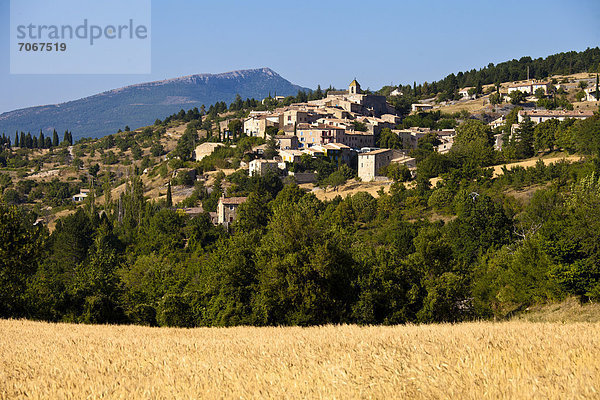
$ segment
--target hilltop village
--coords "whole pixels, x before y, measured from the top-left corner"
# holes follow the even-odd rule
[[[250,176],[261,176],[271,170],[282,176],[291,175],[298,184],[316,183],[317,172],[294,172],[289,166],[299,163],[302,157],[325,157],[339,164],[345,164],[357,171],[357,179],[363,182],[389,182],[390,178],[387,174],[389,164],[403,166],[409,177],[415,177],[417,162],[414,154],[422,140],[430,140],[436,153],[445,154],[451,150],[456,134],[456,128],[434,128],[417,126],[400,129],[402,119],[386,96],[363,92],[359,83],[355,78],[345,91],[329,90],[324,98],[276,108],[270,111],[250,111],[247,117],[238,121],[244,135],[261,138],[265,140],[274,139],[276,151],[269,160],[264,157],[265,144],[253,148],[257,158],[247,163],[242,162],[241,167],[247,168]],[[570,87],[585,87],[584,95],[576,97],[583,102],[597,102],[593,74],[586,78],[560,84],[547,80],[526,80],[482,88],[468,87],[458,90],[459,101],[440,103],[432,101],[411,104],[411,114],[422,115],[444,109],[444,105],[456,105],[482,98],[483,105],[494,106],[501,110],[496,118],[481,118],[493,132],[494,150],[501,152],[505,142],[514,141],[523,122],[537,124],[549,121],[559,122],[585,119],[594,115],[592,109],[587,108],[574,110],[572,106],[561,109],[548,109],[537,107],[535,102],[558,93],[566,94]],[[222,199],[217,213],[213,213],[213,222],[227,225],[234,220],[236,208],[245,198]],[[196,161],[200,161],[223,144],[206,142],[197,146],[194,153]],[[232,119],[226,119],[220,123],[224,138],[232,139],[234,135],[229,129],[232,125]],[[383,132],[384,136],[393,138],[389,147],[380,139]],[[462,120],[479,117],[463,111]],[[402,94],[398,88],[389,93],[392,97]],[[507,117],[512,109],[511,121],[507,126]],[[223,209],[228,209],[228,216],[223,216]],[[482,93],[484,89],[488,91],[486,96]]]
[[[208,212],[213,223],[228,227],[236,218],[236,209],[247,198],[228,191],[229,181],[225,180],[220,199],[206,203],[198,193],[205,191],[212,193],[216,176],[209,171],[243,171],[250,177],[274,175],[283,181],[292,181],[322,198],[332,198],[346,182],[354,181],[348,194],[366,191],[374,195],[397,180],[408,182],[417,178],[417,166],[429,153],[450,154],[460,124],[477,121],[487,127],[490,142],[500,160],[511,161],[534,155],[534,126],[538,124],[570,123],[591,117],[596,103],[596,75],[580,74],[569,77],[520,81],[456,89],[454,99],[427,98],[410,104],[408,115],[399,111],[398,101],[410,87],[397,87],[375,93],[363,89],[355,78],[345,90],[328,89],[311,97],[304,95],[297,97],[270,96],[260,101],[238,99],[228,107],[218,103],[207,110],[183,110],[150,127],[121,131],[98,140],[86,139],[73,143],[72,133],[67,130],[61,142],[56,132],[48,137],[17,133],[14,141],[5,135],[2,139],[5,147],[4,164],[12,168],[0,174],[4,181],[4,197],[15,203],[32,203],[51,228],[55,218],[90,200],[99,203],[110,192],[112,198],[118,198],[125,189],[128,176],[139,175],[144,183],[146,196],[164,201],[169,190],[183,212],[192,215]],[[531,150],[517,156],[514,152],[523,123],[530,124]],[[535,152],[551,150],[538,142]],[[203,189],[187,188],[198,182]],[[49,195],[52,200],[39,201]],[[27,165],[35,167],[27,173]],[[548,104],[549,99],[560,104]]]
[[[447,152],[451,147],[454,130],[432,131],[425,129],[415,129],[399,130],[395,129],[401,120],[393,106],[388,103],[385,96],[363,93],[358,82],[353,80],[346,91],[328,91],[325,98],[299,103],[269,111],[250,111],[249,116],[243,120],[243,134],[264,139],[275,138],[279,155],[272,160],[257,159],[248,164],[250,175],[263,173],[270,169],[285,168],[285,163],[297,163],[304,154],[312,157],[325,156],[332,160],[342,162],[357,169],[359,178],[365,181],[375,180],[378,170],[391,162],[396,162],[415,167],[414,158],[409,156],[410,149],[416,149],[418,140],[427,133],[437,134],[443,142],[438,147],[438,151]],[[402,139],[402,150],[379,149],[376,142],[382,131],[386,128]],[[216,146],[212,143],[205,143],[198,146],[195,151],[195,157],[198,162]],[[233,137],[228,128],[232,120],[222,122],[225,138]],[[258,146],[255,150],[260,154],[262,149]]]

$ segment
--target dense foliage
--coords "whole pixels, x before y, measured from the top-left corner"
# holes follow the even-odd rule
[[[590,156],[588,161],[547,165],[541,162],[530,168],[512,168],[494,179],[487,166],[494,162],[490,132],[480,121],[470,120],[459,126],[455,149],[446,156],[430,151],[430,142],[422,143],[416,183],[406,186],[398,181],[408,179],[399,171],[390,191],[375,198],[366,192],[322,202],[290,181],[285,184],[274,174],[250,178],[241,171],[225,178],[222,173],[210,194],[200,185],[194,192],[208,207],[225,190],[229,196],[248,196],[229,232],[212,224],[207,213],[192,218],[164,203],[156,203],[144,198],[142,181],[134,176],[119,199],[109,201],[101,212],[92,203],[61,219],[51,234],[36,221],[35,215],[10,204],[0,206],[0,239],[2,255],[0,266],[0,316],[95,323],[118,322],[166,326],[203,326],[349,323],[374,324],[453,321],[506,316],[532,304],[573,295],[586,299],[600,299],[600,167],[597,161],[599,117],[587,120],[573,123],[563,133],[577,135],[577,150]],[[432,189],[427,177],[441,174],[442,180]],[[563,131],[553,125],[539,131]]]

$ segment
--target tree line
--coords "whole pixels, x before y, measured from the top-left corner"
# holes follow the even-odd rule
[[[416,322],[460,321],[485,318],[505,318],[531,305],[575,295],[584,301],[600,299],[600,164],[599,117],[594,117],[563,129],[577,141],[576,150],[587,157],[583,161],[512,169],[495,178],[489,166],[495,162],[490,133],[475,120],[459,125],[455,145],[448,155],[433,152],[428,138],[419,145],[416,184],[407,186],[399,180],[376,198],[366,192],[322,202],[292,182],[282,182],[277,176],[249,177],[240,172],[228,177],[219,176],[211,192],[196,188],[206,210],[222,195],[247,196],[230,231],[212,224],[208,213],[190,217],[170,204],[145,198],[143,182],[134,175],[118,199],[106,199],[102,206],[91,200],[74,214],[60,219],[51,234],[33,212],[14,206],[0,204],[0,316],[94,323],[131,323],[164,326],[299,325],[334,323],[384,324]],[[513,188],[539,187],[528,201],[521,201],[508,194]],[[429,176],[443,177],[433,188]]]
[[[0,144],[2,144],[8,148],[13,147],[31,149],[48,149],[60,146],[60,144],[73,145],[73,138],[72,133],[67,129],[64,133],[62,142],[59,142],[59,135],[54,129],[51,136],[45,136],[41,129],[38,136],[30,134],[30,132],[26,133],[22,131],[19,134],[18,130],[15,134],[14,142],[11,143],[10,137],[7,137],[4,133],[0,139]]]

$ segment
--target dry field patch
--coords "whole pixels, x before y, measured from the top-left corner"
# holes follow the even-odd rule
[[[544,158],[544,157],[539,158],[535,157],[527,160],[506,164],[498,165],[494,166],[493,176],[496,177],[503,174],[502,168],[505,167],[508,171],[515,167],[521,167],[525,168],[534,167],[540,159],[546,166],[551,164],[564,161],[569,162],[579,162],[584,157],[577,155],[564,155],[562,156],[553,156]]]
[[[600,323],[533,323],[520,321],[384,327],[330,326],[304,328],[294,327],[252,327],[184,329],[56,324],[18,320],[1,320],[0,327],[0,398],[151,398],[155,399],[188,398],[329,398],[430,399],[537,398],[541,399],[598,398],[600,387]]]

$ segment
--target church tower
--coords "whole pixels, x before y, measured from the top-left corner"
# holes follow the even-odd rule
[[[356,79],[355,79],[350,83],[348,93],[351,94],[360,94],[361,92],[360,84],[358,83]]]

